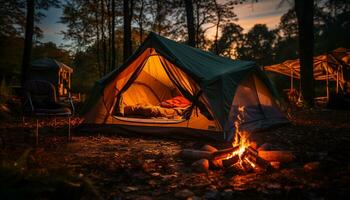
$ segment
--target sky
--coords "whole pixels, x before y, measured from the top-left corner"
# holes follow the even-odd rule
[[[246,32],[252,27],[256,24],[260,23],[265,24],[271,29],[272,29],[277,27],[281,16],[292,6],[285,0],[260,0],[257,2],[249,3],[252,1],[247,0],[247,3],[239,4],[235,6],[234,11],[237,15],[238,19],[237,23],[244,28],[244,32]],[[43,18],[39,26],[43,31],[43,38],[40,39],[41,42],[55,42],[58,46],[67,44],[68,41],[63,40],[63,35],[59,33],[67,29],[66,25],[59,23],[60,17],[62,14],[62,8],[51,8],[43,13],[47,16]],[[284,2],[280,5],[279,5],[281,1]],[[208,32],[211,34],[212,30]]]

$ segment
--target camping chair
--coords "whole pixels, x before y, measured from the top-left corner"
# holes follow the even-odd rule
[[[69,106],[59,103],[57,100],[55,88],[50,82],[41,80],[30,80],[25,83],[24,88],[24,97],[25,97],[23,105],[23,122],[25,117],[31,117],[36,119],[36,135],[35,133],[36,141],[36,145],[38,145],[39,123],[39,118],[50,117],[54,117],[56,123],[56,117],[68,117],[68,142],[71,138],[70,133],[70,119],[74,113],[74,106],[69,92]]]

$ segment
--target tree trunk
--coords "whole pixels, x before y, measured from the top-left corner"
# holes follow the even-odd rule
[[[215,8],[217,12],[217,19],[216,30],[214,42],[215,48],[215,54],[218,54],[218,38],[219,28],[221,20],[221,12],[216,0],[214,0],[215,6]]]
[[[112,54],[111,52],[112,46],[112,42],[111,40],[112,36],[111,15],[111,0],[107,0],[107,17],[108,39],[108,48],[107,52],[108,58],[107,60],[108,72],[110,72],[112,68],[111,61]]]
[[[112,14],[112,39],[111,37],[112,43],[112,56],[111,65],[112,69],[110,70],[114,70],[116,66],[115,67],[116,63],[116,55],[115,38],[115,0],[112,0],[112,6],[111,4]]]
[[[100,31],[98,15],[99,14],[98,9],[97,7],[97,10],[95,12],[96,34],[97,39],[96,44],[96,57],[97,65],[99,73],[99,77],[102,78],[103,76],[103,70],[101,68],[100,51]],[[97,3],[99,2],[95,1],[96,4],[98,5]]]
[[[105,35],[105,28],[104,30],[105,22],[105,6],[104,1],[106,0],[101,0],[101,31],[102,41],[103,65],[103,73],[105,76],[107,69],[107,47]]]
[[[193,4],[192,0],[185,0],[186,14],[187,23],[188,37],[188,45],[195,47],[196,44],[195,39],[195,34],[194,19],[193,8]]]
[[[141,0],[141,3],[139,17],[139,30],[140,34],[139,32],[140,40],[140,44],[142,44],[143,40],[143,14],[144,4],[144,0]]]
[[[199,7],[200,7],[199,3],[200,3],[199,1],[195,1],[196,3],[196,20],[197,18],[196,24],[197,22],[196,26],[196,30],[194,31],[196,31],[195,35],[196,35],[195,39],[196,43],[196,47],[197,47],[199,42],[200,26],[200,22],[199,21],[200,19],[199,14],[200,16]]]
[[[24,48],[22,57],[21,76],[21,85],[23,88],[26,81],[27,76],[29,71],[31,59],[32,45],[33,34],[34,28],[34,8],[35,10],[34,0],[27,0],[27,7],[26,24],[25,33]]]
[[[295,9],[297,17],[298,24],[299,40],[299,50],[300,66],[301,86],[301,90],[304,100],[307,105],[312,107],[314,104],[314,88],[313,65],[313,61],[314,39],[313,25],[314,5],[314,0],[295,0]]]
[[[131,10],[132,0],[123,0],[123,5],[124,23],[124,34],[123,41],[124,39],[123,56],[123,60],[125,61],[128,59],[132,52],[131,32],[131,22],[132,12],[130,12]]]

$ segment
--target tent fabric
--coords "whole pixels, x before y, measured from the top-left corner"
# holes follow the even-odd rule
[[[68,73],[73,73],[73,69],[70,67],[62,63],[57,61],[57,60],[50,58],[44,58],[42,59],[34,60],[31,64],[31,69],[38,70],[50,70],[50,69],[54,70],[65,69],[63,70],[70,72]]]
[[[58,94],[58,96],[64,96],[68,94],[68,91],[71,87],[71,83],[70,79],[72,72],[73,74],[73,69],[66,65],[54,59],[50,58],[45,58],[41,59],[35,60],[31,63],[30,72],[28,75],[29,80],[45,80],[51,82],[56,88],[56,90]]]
[[[273,101],[278,101],[278,94],[265,74],[254,62],[246,61],[236,61],[178,43],[160,36],[151,32],[145,41],[131,57],[121,66],[95,83],[91,96],[84,106],[83,113],[86,123],[107,124],[127,124],[131,126],[148,126],[147,124],[127,123],[121,121],[113,117],[114,110],[122,105],[123,102],[128,103],[127,98],[132,99],[132,94],[141,95],[139,99],[154,99],[148,101],[155,105],[161,99],[171,96],[173,92],[178,92],[192,102],[193,109],[187,121],[176,124],[176,126],[207,130],[210,130],[223,133],[227,127],[228,122],[233,100],[238,88],[242,81],[253,75],[266,87]],[[136,94],[137,88],[143,91]],[[163,124],[159,126],[175,126]],[[261,105],[257,101],[256,105]]]
[[[350,50],[340,47],[326,54],[317,56],[314,57],[314,80],[326,80],[339,81],[340,85],[344,85],[346,81],[348,81],[350,77],[344,76],[344,70],[350,70]],[[288,76],[298,79],[300,79],[300,65],[299,58],[295,60],[287,60],[282,63],[264,67],[265,70],[279,73]]]
[[[280,112],[272,94],[266,86],[256,75],[252,74],[247,78],[238,86],[235,97],[234,97],[231,108],[226,129],[228,130],[227,136],[229,140],[233,139],[235,130],[234,123],[237,119],[236,116],[238,116],[238,108],[244,106],[243,121],[240,126],[240,130],[243,130],[251,132],[257,129],[265,129],[270,127],[274,124],[285,123],[286,121],[285,116]]]

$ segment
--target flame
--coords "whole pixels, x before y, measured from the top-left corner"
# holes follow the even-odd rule
[[[240,129],[239,125],[243,122],[245,106],[239,106],[238,108],[238,112],[237,119],[234,123],[235,129],[235,136],[234,140],[232,144],[234,146],[239,146],[238,150],[235,151],[230,154],[225,158],[223,159],[229,159],[235,156],[238,156],[239,160],[238,161],[239,165],[244,169],[243,163],[248,163],[251,167],[255,168],[256,165],[247,157],[244,156],[244,153],[249,146],[250,146],[249,133],[244,131],[240,131]]]

